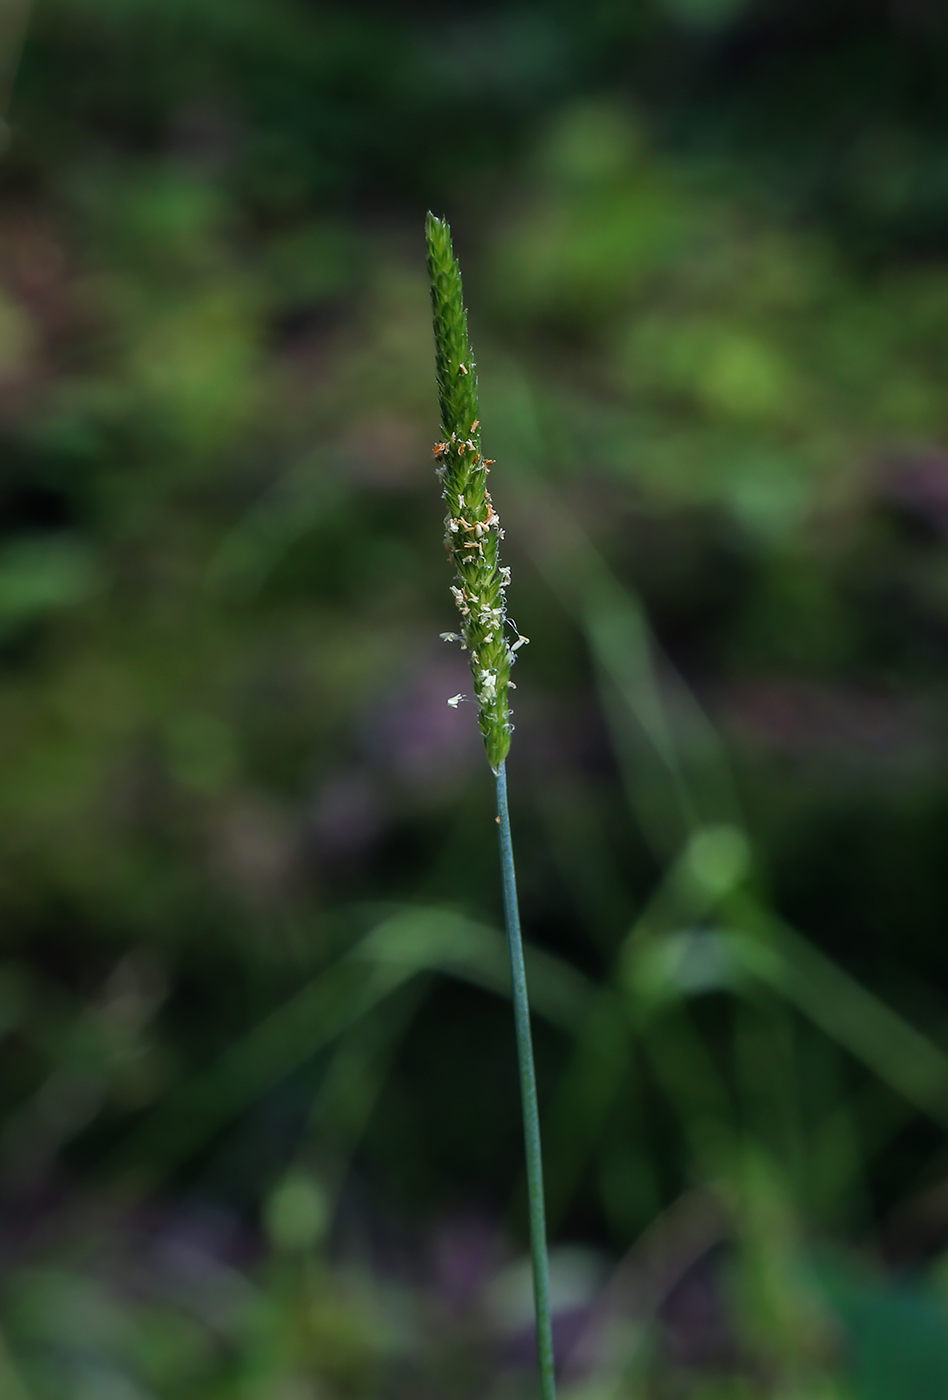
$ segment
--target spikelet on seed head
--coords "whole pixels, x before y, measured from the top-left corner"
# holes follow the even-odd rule
[[[456,570],[451,590],[461,617],[461,643],[469,656],[478,711],[478,721],[491,767],[497,774],[509,750],[511,729],[509,703],[510,671],[522,638],[509,643],[505,587],[509,582],[510,570],[499,565],[498,546],[503,533],[485,482],[491,462],[482,456],[476,371],[469,340],[460,273],[447,222],[429,213],[425,229],[433,313],[437,381],[441,418],[441,438],[433,449],[446,507],[445,544]]]

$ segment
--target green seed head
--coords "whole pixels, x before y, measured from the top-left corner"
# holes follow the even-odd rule
[[[477,379],[469,340],[460,273],[447,223],[429,213],[426,226],[427,252],[433,311],[437,379],[443,438],[435,445],[434,452],[446,507],[445,544],[457,572],[451,589],[461,616],[461,634],[443,634],[448,640],[458,639],[469,654],[480,727],[490,765],[497,774],[509,750],[511,729],[509,704],[510,672],[518,648],[526,639],[509,640],[505,590],[511,574],[499,564],[498,545],[503,533],[485,482],[492,463],[481,455]]]

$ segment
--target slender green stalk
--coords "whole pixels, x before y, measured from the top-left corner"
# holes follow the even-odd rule
[[[497,809],[505,917],[512,976],[512,992],[516,1034],[524,1133],[539,1372],[543,1400],[555,1400],[555,1383],[540,1129],[526,977],[521,936],[513,851],[508,808],[505,765],[501,764],[496,780]]]
[[[528,1001],[507,798],[505,763],[512,730],[509,707],[510,671],[520,647],[527,641],[512,628],[516,641],[509,641],[505,594],[511,573],[499,563],[498,545],[503,534],[485,482],[492,463],[481,454],[477,379],[469,338],[459,269],[446,222],[429,214],[425,230],[431,289],[442,438],[433,449],[446,506],[445,545],[456,570],[451,591],[461,616],[461,632],[441,634],[447,640],[460,642],[469,655],[480,727],[489,763],[495,775],[503,893],[510,962],[525,1145],[539,1369],[542,1400],[556,1400],[539,1118]],[[467,697],[456,695],[447,702],[454,706]]]

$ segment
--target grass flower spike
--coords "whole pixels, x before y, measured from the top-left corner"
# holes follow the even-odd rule
[[[516,652],[526,639],[508,632],[505,589],[511,574],[499,565],[499,540],[504,536],[486,484],[491,462],[481,454],[477,378],[469,340],[460,273],[447,223],[428,213],[426,232],[435,335],[437,380],[443,436],[433,449],[446,507],[445,544],[457,572],[451,590],[461,615],[461,634],[442,633],[447,640],[459,639],[469,654],[480,727],[491,769],[498,774],[509,749],[511,729],[509,703],[510,673]]]

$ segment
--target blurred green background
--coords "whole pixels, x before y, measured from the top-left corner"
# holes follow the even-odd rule
[[[948,14],[938,0],[656,0],[384,6],[361,0],[7,0],[0,12],[0,96],[9,96],[0,196],[0,892],[4,946],[0,966],[0,1397],[4,1400],[518,1400],[533,1393],[519,1112],[489,781],[470,707],[444,704],[466,685],[464,659],[437,636],[454,623],[430,450],[438,429],[422,231],[426,208],[450,218],[466,281],[515,618],[532,643],[521,655],[510,775],[544,1117],[559,1357],[566,1400],[935,1400],[948,1394],[948,291]]]

